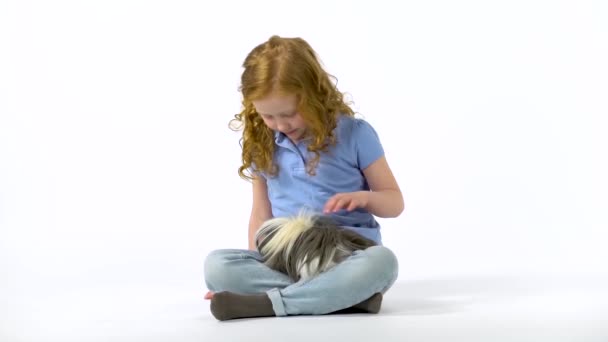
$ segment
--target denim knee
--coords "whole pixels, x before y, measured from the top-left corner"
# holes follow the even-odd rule
[[[377,277],[377,279],[383,279],[387,283],[385,290],[386,290],[397,280],[399,268],[398,260],[394,253],[389,249],[383,246],[374,246],[364,250],[368,261],[365,272],[370,276]]]
[[[219,250],[215,250],[209,253],[205,259],[204,264],[204,277],[207,287],[211,290],[218,290],[226,288],[230,288],[232,284],[241,280],[238,273],[230,269],[230,260],[233,259],[235,255],[233,251],[221,249]]]

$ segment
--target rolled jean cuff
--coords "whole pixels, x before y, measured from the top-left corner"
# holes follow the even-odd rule
[[[269,290],[268,289],[267,294],[271,302],[276,316],[287,316],[287,315],[283,302],[280,292],[278,288],[274,288],[274,289]]]

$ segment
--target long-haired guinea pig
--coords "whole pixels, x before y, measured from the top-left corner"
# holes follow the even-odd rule
[[[339,225],[327,217],[302,213],[293,217],[273,218],[263,223],[256,233],[255,239],[257,249],[263,257],[265,264],[271,268],[286,274],[295,281],[311,278],[325,271],[339,263],[352,254],[355,250],[363,250],[377,243]]]

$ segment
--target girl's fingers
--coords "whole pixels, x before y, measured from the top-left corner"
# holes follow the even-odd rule
[[[336,203],[336,204],[333,209],[333,212],[335,212],[346,207],[347,203],[348,203],[347,200],[343,199],[339,199]]]
[[[338,198],[340,197],[334,197],[329,200],[328,201],[325,206],[325,213],[328,213],[336,211],[337,206],[338,207],[340,199]]]
[[[351,211],[357,208],[357,203],[351,198],[347,196],[342,195],[338,195],[328,200],[323,211],[327,213],[335,212],[341,209],[345,209]]]
[[[358,207],[357,203],[354,202],[356,201],[351,201],[351,202],[347,209],[348,211],[352,211],[356,209]]]
[[[335,200],[331,199],[327,201],[324,208],[324,212],[327,213],[331,212],[333,209],[333,205],[334,201]]]

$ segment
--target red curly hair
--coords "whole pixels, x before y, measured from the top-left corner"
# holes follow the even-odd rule
[[[265,42],[255,47],[246,57],[243,64],[244,70],[241,76],[242,111],[234,116],[229,126],[235,130],[244,129],[240,141],[242,149],[242,164],[238,169],[239,177],[252,180],[252,175],[245,173],[254,167],[254,172],[276,175],[278,168],[273,162],[274,146],[274,133],[263,121],[251,102],[265,97],[272,93],[295,94],[298,100],[298,111],[307,126],[307,133],[312,140],[307,149],[315,155],[308,163],[307,168],[309,174],[313,175],[322,151],[326,151],[329,146],[335,143],[333,132],[337,124],[338,115],[354,116],[354,112],[344,100],[344,96],[332,81],[337,79],[324,70],[316,53],[308,43],[301,38],[285,38],[274,35]]]

